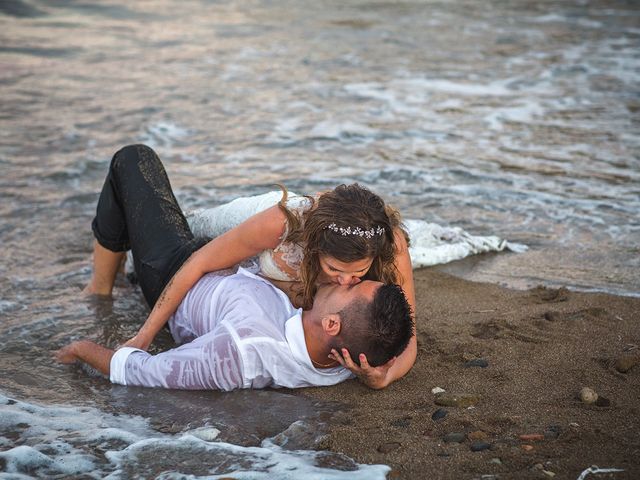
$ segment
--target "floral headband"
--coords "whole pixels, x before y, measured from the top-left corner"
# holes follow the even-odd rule
[[[363,236],[369,239],[377,235],[383,235],[385,231],[384,227],[379,226],[375,227],[365,230],[359,227],[353,227],[347,226],[346,228],[342,227],[338,227],[335,223],[331,223],[324,228],[328,229],[343,236],[352,235],[363,237]]]

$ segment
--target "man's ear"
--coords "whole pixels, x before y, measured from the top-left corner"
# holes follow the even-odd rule
[[[332,336],[336,336],[340,333],[341,327],[341,319],[339,314],[335,313],[333,314],[329,314],[323,317],[322,321],[322,325],[324,332],[328,335]]]

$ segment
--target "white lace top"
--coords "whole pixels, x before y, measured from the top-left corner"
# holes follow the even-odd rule
[[[221,206],[193,212],[186,216],[192,231],[196,237],[216,237],[240,224],[252,216],[277,204],[283,193],[279,191],[273,191],[265,194],[249,197],[241,197]],[[256,273],[260,273],[266,277],[281,281],[292,281],[298,279],[300,267],[303,257],[303,250],[301,246],[289,243],[281,242],[276,248],[263,251],[252,261],[242,263],[245,267]],[[291,211],[300,215],[310,207],[310,200],[289,191],[287,206]],[[289,232],[287,225],[282,238],[286,238]]]

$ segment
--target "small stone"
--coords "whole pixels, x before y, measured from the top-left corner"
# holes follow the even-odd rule
[[[542,472],[546,477],[550,478],[554,478],[556,474],[554,472],[546,470],[543,469]]]
[[[480,440],[471,443],[470,447],[471,451],[477,452],[489,449],[492,445],[488,442]]]
[[[535,448],[531,445],[525,444],[526,445],[521,445],[521,448],[525,451],[531,451]]]
[[[598,398],[598,394],[592,389],[588,387],[584,387],[579,393],[579,397],[582,402],[586,404],[592,404],[596,402]]]
[[[573,422],[569,423],[569,426],[574,428],[578,428],[579,426],[580,425],[576,422]]]
[[[473,359],[464,363],[464,368],[477,367],[484,368],[488,367],[489,364],[487,360],[483,359]]]
[[[449,443],[460,443],[464,442],[465,438],[466,438],[464,433],[456,432],[452,432],[447,434],[443,437],[444,442]]]
[[[519,436],[519,439],[523,441],[539,441],[544,440],[544,435],[540,434],[524,434]]]
[[[403,428],[407,428],[410,424],[411,422],[411,418],[409,417],[404,417],[392,421],[390,424],[395,427]]]
[[[436,405],[444,406],[457,407],[466,407],[471,406],[477,403],[480,399],[479,395],[470,394],[451,394],[443,393],[435,396],[435,401]]]
[[[621,373],[626,373],[629,371],[640,362],[640,355],[625,355],[617,358],[614,365],[616,370]]]
[[[435,387],[430,391],[435,395],[441,393],[445,393],[445,390],[443,388],[439,387]]]
[[[544,432],[544,437],[548,439],[555,439],[559,437],[561,432],[561,427],[558,425],[550,425]]]
[[[502,465],[503,462],[502,462],[500,458],[496,457],[490,459],[489,462],[490,463],[498,465]]]
[[[488,436],[487,433],[481,430],[476,430],[478,431],[474,431],[467,434],[467,438],[471,441],[481,440],[485,440]]]
[[[378,452],[386,454],[391,452],[399,448],[402,445],[398,442],[387,442],[387,443],[380,445],[377,449]]]
[[[611,403],[609,399],[605,397],[601,396],[598,396],[597,401],[596,399],[595,405],[599,407],[609,407]]]
[[[544,465],[541,463],[535,463],[532,468],[536,470],[542,470],[544,469]]]
[[[431,417],[433,421],[438,421],[444,419],[448,413],[446,409],[443,408],[439,408],[433,413]]]
[[[451,455],[450,453],[446,452],[440,452],[436,454],[439,457],[450,457]]]

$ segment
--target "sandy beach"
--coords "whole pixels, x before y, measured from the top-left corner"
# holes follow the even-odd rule
[[[586,478],[627,480],[640,478],[640,327],[640,299],[541,287],[525,291],[510,290],[491,284],[470,282],[430,268],[416,271],[418,359],[410,374],[383,391],[372,391],[353,380],[331,388],[304,389],[293,393],[345,404],[348,410],[335,416],[330,422],[329,433],[320,447],[345,454],[361,463],[383,463],[393,467],[387,478],[410,479],[540,479],[544,478],[575,479],[589,466],[620,468],[623,472],[590,475]],[[585,386],[599,395],[595,403],[587,403],[578,397]],[[447,392],[438,396],[431,392],[436,386]],[[437,405],[458,401],[462,406]]]

